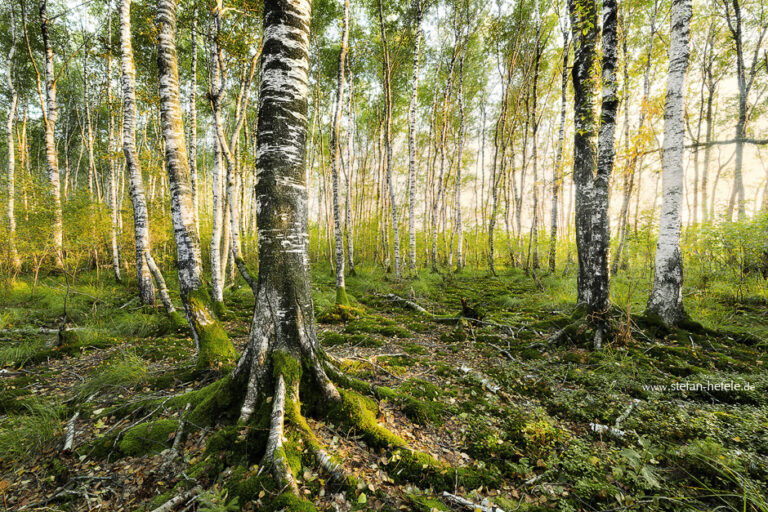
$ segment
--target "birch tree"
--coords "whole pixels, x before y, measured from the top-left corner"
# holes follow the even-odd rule
[[[130,195],[133,209],[136,269],[140,300],[144,304],[155,304],[155,291],[152,281],[154,275],[162,301],[168,313],[177,324],[181,324],[181,319],[170,300],[163,276],[152,257],[151,248],[148,212],[140,163],[137,157],[135,131],[136,107],[135,81],[136,73],[131,36],[131,19],[130,14],[131,0],[120,0],[120,7],[121,77],[123,96],[123,151],[130,180]]]
[[[556,272],[556,255],[559,215],[559,199],[563,181],[562,166],[565,132],[565,125],[567,106],[568,72],[568,64],[570,48],[570,42],[567,19],[563,19],[561,23],[563,42],[561,77],[561,100],[559,122],[558,137],[555,161],[553,169],[551,219],[549,254],[548,260],[550,272]]]
[[[18,94],[16,90],[14,78],[16,43],[16,33],[14,7],[12,1],[9,5],[9,23],[11,39],[8,55],[6,75],[10,96],[10,105],[8,110],[6,127],[7,131],[8,157],[8,198],[7,207],[9,259],[14,272],[20,271],[21,261],[15,244],[16,230],[15,207],[15,167],[16,163],[14,135],[18,104]]]
[[[738,91],[738,113],[735,131],[735,138],[736,148],[735,152],[734,185],[729,203],[729,218],[733,217],[734,203],[736,207],[738,220],[743,221],[746,217],[746,208],[743,178],[743,153],[749,116],[749,97],[753,87],[758,70],[764,65],[768,69],[768,62],[763,63],[763,59],[768,60],[768,54],[761,55],[761,50],[765,51],[763,42],[768,32],[768,11],[762,1],[760,5],[756,32],[745,37],[745,29],[743,17],[744,12],[741,0],[720,0],[723,6],[725,18],[734,44],[736,56],[736,72]],[[744,55],[750,51],[746,44],[748,40],[755,41],[750,65]]]
[[[345,75],[344,71],[349,39],[349,0],[344,0],[342,28],[338,62],[337,82],[331,133],[332,192],[335,247],[336,299],[336,305],[349,306],[349,301],[346,295],[344,269],[345,265],[343,236],[341,222],[340,192],[339,177],[341,166],[341,125],[344,99]]]
[[[251,58],[249,69],[242,78],[236,106],[236,119],[229,141],[227,140],[222,113],[222,102],[225,78],[223,52],[220,41],[223,5],[222,0],[217,0],[214,16],[214,35],[211,47],[212,80],[209,95],[213,116],[215,136],[215,153],[214,183],[219,182],[219,191],[214,184],[214,204],[219,208],[222,201],[227,215],[220,219],[221,208],[214,211],[214,227],[216,247],[211,248],[212,268],[214,264],[214,253],[218,256],[215,262],[221,273],[217,274],[212,270],[217,288],[214,293],[214,302],[223,284],[223,274],[226,264],[220,261],[221,228],[216,226],[217,221],[229,221],[224,227],[228,227],[229,237],[224,236],[225,248],[230,246],[234,265],[251,288],[255,289],[255,282],[245,264],[242,254],[242,246],[240,238],[240,214],[238,204],[236,187],[237,161],[236,152],[239,139],[245,119],[251,84],[255,71],[258,53]],[[226,167],[226,176],[223,181],[221,175],[222,157]],[[226,199],[223,197],[226,190]]]
[[[177,0],[158,0],[157,18],[158,38],[158,67],[160,90],[160,108],[163,138],[165,143],[166,168],[171,196],[171,210],[176,248],[176,261],[181,299],[198,353],[197,365],[202,368],[235,358],[235,350],[226,333],[211,312],[211,301],[203,279],[200,244],[195,225],[194,207],[191,190],[191,180],[183,126],[176,47],[176,18]]]
[[[385,112],[384,127],[384,137],[386,164],[386,171],[387,185],[391,210],[391,215],[395,272],[396,277],[400,277],[400,250],[397,206],[392,173],[393,159],[392,136],[392,117],[393,113],[392,94],[390,51],[385,27],[383,9],[383,0],[378,0],[379,17],[383,56],[382,63],[384,82]]]
[[[423,7],[422,0],[414,0],[413,6],[415,11],[415,24],[414,45],[413,66],[411,82],[411,91],[408,114],[408,128],[409,184],[408,188],[409,192],[409,271],[414,272],[416,268],[416,237],[415,214],[416,192],[416,115],[418,95],[419,69],[422,35]]]
[[[569,6],[574,44],[573,84],[574,88],[574,182],[576,190],[576,203],[575,216],[579,271],[577,281],[578,302],[586,309],[588,324],[594,328],[594,347],[599,350],[605,329],[605,321],[610,305],[608,266],[609,234],[608,209],[608,187],[613,164],[615,119],[618,102],[615,76],[616,54],[617,5],[615,0],[603,1],[602,68],[602,106],[600,119],[597,154],[595,150],[596,121],[594,111],[594,98],[597,84],[596,61],[596,50],[598,35],[597,8],[595,0],[569,0]]]
[[[667,82],[667,89],[664,112],[664,139],[662,163],[663,197],[658,239],[655,260],[655,274],[654,283],[647,306],[647,312],[659,316],[666,324],[675,325],[685,317],[682,300],[683,266],[680,248],[681,214],[683,191],[683,167],[684,123],[683,118],[685,81],[689,59],[690,22],[692,14],[691,0],[673,0],[671,11],[671,25]]]
[[[39,0],[39,14],[44,51],[45,69],[45,103],[42,109],[45,132],[45,145],[47,169],[49,184],[49,192],[52,203],[53,214],[52,235],[52,240],[55,257],[56,267],[63,267],[63,218],[60,189],[60,182],[57,146],[55,136],[55,128],[58,115],[56,96],[57,77],[55,73],[54,56],[49,33],[49,26],[50,20],[47,13],[47,0]]]
[[[257,181],[255,198],[259,239],[259,269],[254,313],[248,344],[233,375],[235,381],[245,384],[245,395],[240,414],[241,420],[247,421],[259,403],[268,404],[267,395],[272,392],[270,431],[262,464],[271,470],[279,486],[296,493],[297,485],[282,448],[285,417],[299,419],[299,384],[304,371],[320,398],[330,403],[339,403],[342,397],[326,375],[320,362],[309,275],[307,194],[305,166],[306,160],[309,35],[311,5],[309,0],[265,0],[264,5],[264,38],[261,77],[257,156]],[[315,442],[311,445],[319,461],[325,460],[327,467],[336,468]]]

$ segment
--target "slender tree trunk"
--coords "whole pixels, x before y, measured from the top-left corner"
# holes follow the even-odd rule
[[[171,196],[172,219],[177,249],[176,254],[180,293],[185,312],[198,350],[198,366],[207,366],[231,359],[235,356],[234,348],[228,337],[210,310],[210,298],[204,286],[199,238],[195,227],[194,205],[192,200],[190,171],[186,148],[182,117],[176,48],[176,0],[158,0],[157,18],[158,32],[158,66],[160,90],[160,109],[165,147],[166,165]]]
[[[391,129],[392,121],[392,112],[391,67],[389,49],[384,21],[382,0],[378,0],[381,36],[382,40],[383,60],[384,90],[386,113],[385,111],[384,133],[386,156],[386,172],[391,210],[391,215],[394,247],[393,245],[395,269],[395,276],[400,278],[400,252],[398,222],[397,206],[392,173],[393,160],[392,139]]]
[[[413,65],[411,84],[411,92],[408,115],[409,133],[408,147],[409,155],[409,266],[409,272],[415,272],[416,266],[416,238],[415,215],[416,191],[416,116],[420,58],[422,34],[423,7],[421,0],[415,0],[416,17]]]
[[[462,156],[465,134],[465,118],[464,95],[464,65],[466,49],[462,51],[462,53],[459,64],[459,86],[458,95],[460,118],[459,137],[457,153],[457,166],[455,204],[455,230],[457,234],[457,271],[462,269],[464,265],[463,242],[463,228],[462,223],[461,200],[462,164]]]
[[[232,271],[236,267],[244,279],[252,289],[255,289],[256,283],[246,265],[242,255],[242,247],[240,233],[240,211],[236,184],[237,164],[237,150],[240,134],[246,118],[246,110],[249,99],[250,87],[255,71],[258,53],[251,59],[250,68],[243,73],[236,109],[236,117],[234,129],[228,142],[225,134],[221,103],[224,90],[223,79],[223,51],[219,42],[221,25],[222,1],[218,0],[214,15],[215,34],[211,49],[212,82],[209,95],[214,119],[215,140],[218,144],[217,148],[220,152],[218,156],[218,167],[222,168],[221,159],[226,163],[226,180],[214,171],[214,181],[222,181],[219,194],[214,193],[214,204],[217,200],[225,202],[223,222],[223,234],[213,238],[219,245],[214,251],[213,242],[211,251],[213,268],[214,254],[222,254],[220,243],[224,243],[223,257],[216,262],[221,272],[217,285],[223,288],[227,257],[231,251],[233,260]],[[214,286],[214,301],[216,301],[216,290]],[[216,280],[216,274],[212,271],[213,279]],[[215,208],[214,213],[215,221],[217,213]],[[223,195],[226,190],[226,199]]]
[[[528,262],[533,269],[539,269],[538,238],[538,211],[539,207],[538,188],[538,138],[539,118],[537,117],[538,101],[538,87],[540,64],[542,54],[541,33],[541,21],[537,20],[533,78],[532,85],[532,163],[533,170],[532,196],[532,215],[528,254],[526,267],[528,268]]]
[[[349,306],[349,302],[346,294],[344,268],[345,264],[340,202],[339,177],[341,162],[341,125],[343,109],[345,76],[344,72],[346,55],[348,50],[349,30],[349,0],[345,0],[344,5],[340,46],[338,61],[337,83],[331,134],[332,194],[334,228],[335,246],[336,301],[336,305]]]
[[[47,13],[47,0],[39,0],[39,10],[45,58],[45,84],[46,102],[43,119],[45,130],[45,141],[47,170],[50,187],[49,192],[51,197],[53,213],[52,240],[55,253],[55,262],[57,267],[63,267],[63,217],[60,190],[60,185],[58,159],[55,136],[55,127],[58,115],[56,99],[56,78],[54,66],[54,55],[49,34],[49,19]]]
[[[663,190],[663,200],[655,262],[655,275],[653,288],[648,302],[647,311],[660,317],[665,322],[672,325],[676,324],[685,317],[682,300],[683,266],[680,248],[681,210],[683,191],[683,160],[684,126],[683,115],[685,87],[685,81],[689,58],[690,21],[692,16],[691,0],[673,0],[671,14],[671,25],[667,90],[664,117],[664,142],[662,168]]]
[[[561,100],[560,119],[552,188],[551,227],[549,251],[549,266],[550,272],[555,272],[556,268],[556,251],[558,231],[558,208],[563,179],[562,172],[562,166],[565,131],[565,123],[567,107],[568,67],[568,56],[570,48],[570,43],[567,25],[563,22],[562,32],[563,38],[562,66],[561,75]]]
[[[11,2],[9,6],[10,16],[9,25],[11,36],[11,42],[8,54],[7,79],[10,95],[10,103],[7,120],[8,166],[8,202],[7,206],[9,259],[14,272],[18,272],[21,267],[21,261],[15,243],[16,231],[15,208],[15,166],[16,162],[15,155],[14,128],[16,120],[18,104],[18,97],[13,76],[14,70],[14,59],[16,48],[16,35],[14,11],[14,6]]]
[[[627,259],[625,249],[629,226],[629,215],[630,203],[635,184],[635,174],[638,174],[637,181],[639,190],[639,171],[642,167],[643,158],[637,148],[633,147],[630,155],[626,156],[627,160],[624,172],[623,194],[619,220],[618,244],[611,267],[611,273],[616,274],[623,262]],[[656,30],[656,20],[658,9],[658,0],[654,0],[654,9],[651,18],[643,82],[643,88],[637,132],[638,136],[642,135],[650,106],[649,102],[651,87],[651,76],[653,47]],[[629,149],[629,99],[628,96],[625,100],[625,145]],[[624,37],[625,68],[624,72],[625,82],[628,82],[628,55],[626,51],[626,33]],[[637,194],[638,202],[640,194],[638,189]]]
[[[433,272],[438,272],[437,255],[437,247],[439,227],[439,219],[438,215],[440,206],[443,201],[446,160],[446,152],[448,124],[448,106],[453,80],[455,65],[459,44],[458,29],[454,26],[454,48],[450,60],[442,102],[441,114],[440,137],[439,147],[440,157],[439,171],[437,178],[437,190],[436,195],[433,200],[432,217],[432,240],[431,263]]]
[[[199,202],[197,156],[197,110],[196,106],[197,96],[197,40],[198,12],[195,7],[193,14],[192,25],[190,32],[191,44],[191,79],[189,101],[189,138],[188,142],[189,150],[189,160],[193,202],[195,221],[195,228],[199,239]]]
[[[121,283],[121,258],[118,237],[120,225],[120,213],[118,203],[118,178],[116,162],[113,156],[116,152],[116,146],[114,130],[114,118],[112,110],[113,99],[112,94],[112,56],[111,52],[112,30],[112,2],[108,10],[107,67],[107,73],[105,87],[109,113],[108,146],[107,150],[110,181],[109,198],[110,218],[111,222],[110,231],[113,272],[117,281]]]
[[[347,56],[346,63],[349,72],[348,101],[348,119],[347,142],[347,170],[345,174],[345,206],[346,210],[345,219],[345,228],[347,240],[347,258],[350,275],[355,276],[354,251],[354,224],[352,214],[352,206],[351,183],[353,176],[353,143],[353,131],[356,127],[353,106],[353,78],[351,66],[349,64],[349,56]],[[361,188],[364,192],[364,184]],[[358,216],[360,211],[358,208]]]
[[[130,194],[133,208],[137,279],[140,299],[143,304],[155,304],[155,292],[152,282],[152,272],[148,263],[151,253],[149,222],[148,213],[140,164],[136,154],[135,129],[136,106],[135,93],[135,68],[131,38],[131,21],[130,14],[131,0],[121,0],[120,7],[121,58],[123,101],[123,151],[130,180]],[[178,321],[177,314],[169,298],[164,279],[158,268],[154,274],[156,278],[160,295],[168,313]]]

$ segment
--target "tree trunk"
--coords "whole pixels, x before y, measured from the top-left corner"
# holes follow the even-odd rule
[[[454,47],[451,56],[442,100],[440,134],[440,140],[439,145],[440,159],[439,170],[437,178],[437,189],[435,197],[433,198],[432,213],[432,240],[431,261],[432,271],[436,273],[438,269],[437,258],[437,247],[439,227],[439,219],[438,215],[444,192],[445,169],[448,121],[448,104],[451,91],[456,59],[459,45],[458,28],[454,25]]]
[[[391,67],[389,49],[384,21],[382,0],[378,1],[383,57],[382,63],[384,79],[384,90],[386,113],[385,111],[384,134],[384,138],[386,154],[386,172],[391,210],[391,216],[394,246],[393,246],[395,269],[395,276],[400,278],[400,252],[399,239],[397,206],[392,173],[393,160],[392,139],[391,131],[393,106],[392,101],[391,78]]]
[[[45,83],[46,103],[43,112],[43,119],[45,130],[45,141],[47,170],[50,187],[49,192],[51,197],[53,213],[52,238],[56,267],[63,268],[63,217],[61,201],[58,159],[55,136],[55,126],[58,115],[56,99],[56,78],[54,66],[54,55],[49,34],[49,19],[47,13],[47,0],[39,0],[39,10],[42,38],[45,56]]]
[[[564,19],[562,30],[563,42],[561,81],[561,100],[560,119],[555,163],[554,168],[552,188],[551,226],[549,252],[549,266],[550,272],[555,272],[556,268],[556,252],[558,229],[558,205],[563,178],[562,173],[562,161],[564,144],[565,124],[567,105],[568,71],[568,57],[570,46],[569,33]]]
[[[411,85],[411,92],[408,115],[409,137],[408,143],[409,161],[409,271],[415,272],[416,266],[416,238],[415,215],[416,191],[416,119],[417,99],[422,32],[423,8],[421,0],[415,0],[416,17],[413,65]]]
[[[16,48],[16,35],[13,3],[9,4],[10,18],[9,22],[11,37],[11,41],[8,56],[7,79],[10,95],[10,103],[7,120],[8,166],[8,235],[9,259],[14,272],[18,272],[22,266],[15,243],[16,230],[15,209],[15,154],[14,127],[16,120],[18,104],[18,94],[16,90],[13,76],[14,68],[14,59]]]
[[[635,184],[635,174],[642,166],[643,158],[637,148],[633,147],[630,155],[626,155],[627,160],[624,172],[623,194],[619,220],[618,244],[611,267],[611,274],[616,274],[622,264],[627,258],[625,249],[629,225],[629,215],[630,203]],[[651,86],[650,74],[652,67],[652,60],[654,41],[656,30],[656,20],[658,8],[658,0],[654,0],[654,10],[651,17],[645,68],[643,82],[643,88],[637,132],[638,137],[642,135],[649,108],[649,102]],[[625,144],[629,149],[629,99],[628,96],[625,100]],[[627,34],[624,34],[625,58],[625,82],[628,81],[628,55],[626,51],[626,42]],[[640,193],[638,189],[637,197],[639,202]]]
[[[218,162],[220,169],[222,155],[226,164],[226,180],[221,185],[219,194],[214,193],[214,201],[225,201],[224,235],[212,239],[220,244],[223,237],[224,248],[224,259],[216,262],[221,271],[218,286],[223,287],[228,252],[226,248],[231,247],[233,262],[232,270],[236,267],[249,286],[254,289],[256,284],[249,271],[243,258],[240,236],[240,209],[238,205],[236,185],[237,147],[241,131],[245,121],[247,104],[249,99],[250,87],[255,71],[258,54],[251,59],[250,69],[243,73],[236,109],[236,118],[234,128],[228,143],[225,133],[221,111],[222,107],[221,103],[224,90],[222,77],[223,73],[223,52],[219,42],[221,22],[222,2],[218,0],[214,13],[215,35],[211,48],[212,84],[209,96],[214,119],[215,140],[218,144],[217,148],[220,152]],[[221,180],[221,176],[214,171],[214,182]],[[214,247],[212,241],[211,255],[213,268]],[[222,254],[220,245],[215,250],[215,254]],[[214,300],[216,301],[216,291],[214,291]],[[223,196],[226,189],[226,200]],[[217,214],[215,209],[214,220]],[[216,274],[212,271],[215,280]]]
[[[199,201],[197,159],[197,110],[196,106],[197,84],[197,38],[198,12],[195,7],[193,15],[192,26],[190,31],[192,60],[190,73],[191,79],[189,101],[189,141],[188,139],[190,173],[194,211],[195,221],[195,228],[199,239]]]
[[[335,246],[336,301],[336,305],[349,306],[349,302],[346,294],[344,268],[345,264],[340,202],[339,177],[341,162],[341,124],[343,108],[345,75],[344,71],[349,37],[349,0],[345,0],[338,64],[337,84],[331,133],[332,193]]]
[[[176,49],[176,0],[158,0],[157,22],[158,28],[158,66],[160,90],[160,109],[165,149],[166,165],[171,196],[171,206],[176,250],[180,295],[198,352],[198,366],[203,367],[231,360],[235,355],[234,348],[228,337],[210,310],[210,298],[204,286],[200,246],[194,221],[194,205],[192,200],[190,171],[186,149],[181,107]]]
[[[576,189],[576,236],[579,265],[579,271],[577,283],[578,302],[586,308],[588,320],[595,328],[595,348],[600,348],[603,329],[603,320],[610,306],[608,266],[607,260],[609,247],[608,196],[608,186],[613,165],[615,116],[618,103],[615,79],[617,8],[615,0],[606,0],[603,4],[603,54],[602,77],[603,94],[597,155],[595,159],[595,117],[593,108],[596,83],[597,12],[595,0],[569,0],[575,49],[573,73],[575,124],[574,149],[574,182]]]
[[[462,161],[462,156],[465,134],[464,82],[464,64],[466,52],[466,46],[462,53],[459,64],[459,86],[458,95],[460,118],[459,137],[457,153],[457,170],[456,181],[455,204],[455,229],[457,236],[457,244],[456,248],[457,262],[457,271],[462,269],[464,265],[463,242],[463,234],[461,204]]]
[[[664,117],[664,142],[662,168],[663,190],[663,199],[655,263],[655,276],[653,288],[647,306],[647,311],[660,317],[664,322],[673,325],[685,317],[682,300],[683,266],[680,249],[681,209],[683,190],[683,160],[684,126],[683,115],[686,71],[688,66],[690,25],[692,11],[691,0],[674,0],[672,4],[668,78]]]
[[[123,150],[130,180],[130,195],[133,208],[137,279],[140,299],[143,304],[155,304],[155,292],[152,281],[152,273],[148,260],[151,256],[151,249],[148,213],[140,164],[136,154],[135,129],[136,104],[135,95],[135,68],[131,38],[131,21],[130,14],[131,0],[120,0],[120,10],[121,60],[123,100]],[[159,293],[169,315],[175,318],[177,314],[169,298],[164,279],[158,268],[155,274]]]
[[[116,162],[113,156],[116,152],[116,146],[114,130],[114,118],[112,108],[112,55],[111,51],[112,33],[112,3],[109,3],[108,16],[107,63],[105,88],[109,113],[108,145],[107,150],[110,181],[109,197],[110,219],[110,231],[113,272],[117,281],[121,283],[121,258],[118,238],[120,226],[120,213],[118,203],[118,178]]]
[[[259,270],[254,315],[247,347],[233,375],[235,382],[245,383],[245,396],[240,415],[241,421],[247,421],[259,403],[266,404],[270,393],[272,408],[269,436],[262,465],[270,468],[279,485],[296,494],[297,486],[282,449],[284,423],[287,409],[298,412],[300,379],[305,371],[311,382],[310,387],[326,402],[338,403],[342,397],[326,375],[320,362],[309,275],[307,197],[306,181],[307,93],[309,60],[310,0],[265,0],[264,5],[264,35],[258,128],[256,203],[259,235]]]

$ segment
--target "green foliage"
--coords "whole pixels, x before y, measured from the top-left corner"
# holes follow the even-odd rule
[[[0,426],[0,460],[10,463],[18,462],[19,459],[32,455],[49,446],[61,432],[64,413],[64,408],[56,404],[47,403],[37,399],[29,399],[24,402],[23,408],[4,418]]]
[[[96,393],[104,393],[121,390],[128,391],[145,386],[149,380],[149,375],[146,362],[133,352],[120,351],[96,371],[94,377],[82,384],[76,392],[81,401]]]

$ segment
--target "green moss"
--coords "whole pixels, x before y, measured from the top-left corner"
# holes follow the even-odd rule
[[[340,389],[341,402],[336,404],[329,404],[328,418],[332,421],[352,427],[361,434],[369,445],[376,447],[403,447],[407,445],[403,439],[378,424],[376,420],[375,412],[371,410],[372,401],[352,391]]]
[[[361,394],[372,396],[382,399],[394,400],[401,396],[394,390],[385,386],[376,386],[361,380],[349,376],[342,372],[331,369],[328,373],[329,377],[337,384],[345,388],[353,390]]]
[[[410,494],[408,498],[414,510],[420,512],[447,511],[451,511],[451,509],[438,499],[432,497]]]
[[[442,462],[427,454],[407,449],[401,449],[395,451],[389,459],[388,472],[392,479],[397,483],[413,482],[423,487],[429,487],[436,491],[451,491],[458,485],[470,490],[485,485],[490,487],[497,486],[500,481],[498,471],[490,467],[454,467]]]
[[[415,423],[424,425],[429,424],[434,424],[439,425],[443,423],[444,417],[446,412],[446,408],[442,403],[434,401],[424,400],[408,397],[405,401],[405,405],[403,411],[408,418]]]
[[[526,361],[531,360],[536,360],[543,359],[541,352],[530,348],[525,348],[520,353],[521,358]]]
[[[295,383],[299,383],[301,379],[302,371],[301,363],[298,359],[284,351],[275,349],[272,353],[272,366],[273,374],[275,378],[282,375],[285,381],[286,388],[291,389]]]
[[[316,512],[316,507],[310,502],[289,492],[285,492],[280,495],[269,503],[264,510],[269,511],[271,510],[276,511],[283,510],[287,512]]]
[[[343,287],[336,287],[336,305],[346,306],[350,306],[349,300],[347,296],[346,289]]]
[[[177,311],[174,311],[168,315],[168,321],[171,331],[183,332],[189,329],[189,325],[186,319],[182,314]]]
[[[187,418],[190,424],[202,427],[212,425],[229,419],[233,419],[237,416],[236,405],[240,396],[240,390],[235,389],[231,377],[227,376],[199,390],[193,391],[173,398],[167,405],[183,408],[188,402],[194,405]]]
[[[441,334],[440,337],[441,341],[448,343],[459,343],[463,342],[467,340],[467,335],[465,330],[461,324],[458,324],[452,331],[445,333]]]
[[[197,363],[198,368],[211,367],[219,367],[231,364],[237,358],[237,354],[227,334],[217,320],[210,312],[208,306],[210,302],[207,292],[202,287],[197,290],[193,291],[188,298],[188,307],[194,311],[191,315],[193,327],[199,338],[199,349]]]
[[[122,454],[129,456],[140,456],[149,453],[157,453],[171,446],[170,435],[176,432],[178,428],[178,420],[168,419],[162,419],[151,422],[147,422],[139,424],[125,432],[118,445]]]
[[[415,343],[400,343],[401,346],[407,353],[416,355],[423,354],[427,353],[427,350],[422,346]]]

